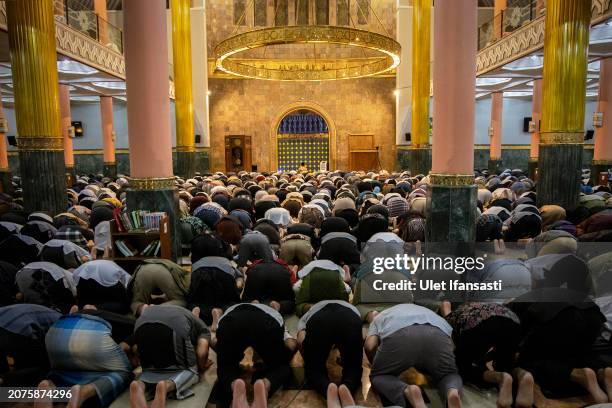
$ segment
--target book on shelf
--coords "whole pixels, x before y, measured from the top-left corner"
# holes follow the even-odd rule
[[[163,218],[167,216],[165,212],[151,212],[143,210],[133,211],[122,211],[119,209],[115,209],[113,215],[119,232],[130,232],[140,230],[144,230],[144,232],[150,232],[159,231]]]

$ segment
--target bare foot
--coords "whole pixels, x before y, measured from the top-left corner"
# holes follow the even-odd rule
[[[199,318],[200,316],[201,311],[200,307],[197,307],[197,306],[192,309],[192,313],[195,317]]]
[[[598,384],[596,373],[591,369],[589,368],[573,369],[571,375],[571,380],[579,384],[589,392],[595,403],[603,403],[608,402],[608,396],[601,389]]]
[[[604,380],[604,384],[605,390],[608,396],[608,402],[612,402],[612,368],[608,367],[606,367],[603,374]]]
[[[328,385],[327,394],[327,408],[342,408],[338,392],[338,388],[335,383],[331,383]]]
[[[254,399],[251,408],[267,408],[267,392],[266,383],[262,379],[255,381],[254,388]]]
[[[143,382],[137,381],[133,381],[130,385],[130,396],[131,408],[147,408],[147,404],[145,394],[145,386]]]
[[[512,389],[512,385],[513,381],[511,375],[507,373],[502,373],[502,378],[499,384],[499,392],[497,402],[497,408],[511,408],[513,400]]]
[[[271,301],[269,304],[269,306],[273,308],[277,311],[280,311],[280,307],[281,307],[279,302],[275,301]]]
[[[367,323],[371,323],[376,317],[379,313],[379,312],[374,310],[367,313],[365,318],[366,322]]]
[[[245,383],[242,379],[238,379],[233,382],[232,387],[233,395],[231,407],[234,408],[250,408],[247,400],[246,391],[246,387]]]
[[[355,402],[352,395],[350,391],[346,385],[342,384],[338,389],[338,392],[342,406],[342,407],[346,407],[355,406]]]
[[[74,314],[78,312],[79,310],[78,306],[76,305],[74,305],[70,308],[69,313],[70,314]]]
[[[515,403],[516,408],[531,408],[534,403],[534,380],[532,374],[522,369],[518,369],[517,372],[518,388]]]
[[[426,408],[425,402],[424,402],[421,391],[419,387],[415,385],[408,385],[404,390],[404,394],[406,398],[412,406],[414,408]]]
[[[150,305],[148,304],[143,304],[140,308],[139,316],[140,314],[141,316]]]
[[[448,390],[447,397],[447,404],[448,408],[461,408],[461,402],[459,394],[459,390],[452,388]]]
[[[71,387],[71,396],[66,408],[80,408],[82,402],[81,399],[81,386],[79,385],[75,385]]]
[[[53,406],[51,399],[46,398],[43,398],[36,400],[34,404],[34,408],[52,408]],[[38,389],[43,390],[51,390],[55,388],[55,386],[51,381],[47,380],[44,380],[39,383],[38,388]]]
[[[439,312],[442,317],[445,317],[451,313],[452,309],[451,304],[450,302],[445,300],[441,303],[439,308]]]
[[[83,310],[97,310],[97,307],[95,305],[87,304],[83,306]]]
[[[213,308],[212,312],[211,312],[213,320],[212,319],[212,324],[210,328],[211,331],[215,332],[217,329],[219,321],[223,313],[222,309],[217,308]]]
[[[165,381],[160,381],[157,385],[154,399],[151,405],[151,408],[165,408],[166,404],[167,390],[167,386]]]

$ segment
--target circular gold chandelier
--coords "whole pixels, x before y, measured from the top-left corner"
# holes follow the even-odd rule
[[[400,64],[401,45],[392,38],[375,32],[340,26],[301,25],[266,28],[244,32],[230,37],[219,43],[215,49],[216,68],[228,74],[247,78],[282,81],[319,81],[360,78],[381,74],[396,68]],[[370,50],[378,52],[380,56],[348,59],[328,59],[324,60],[310,59],[296,60],[288,63],[271,59],[257,59],[239,58],[238,54],[248,50],[286,44],[314,44],[341,45],[363,50]]]

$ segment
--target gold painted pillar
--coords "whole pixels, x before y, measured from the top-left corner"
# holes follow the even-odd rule
[[[0,192],[10,193],[13,191],[12,184],[12,176],[10,172],[8,157],[8,148],[7,144],[6,133],[4,129],[0,129]],[[5,120],[4,114],[1,92],[0,93],[0,120],[3,121]]]
[[[195,148],[194,113],[192,83],[192,61],[190,7],[190,0],[171,0],[173,62],[174,72],[175,98],[176,133],[176,174],[182,177],[192,177],[195,172]]]
[[[431,26],[431,13],[432,7],[431,0],[414,0],[413,4],[412,35],[413,40],[412,45],[412,141],[410,167],[412,175],[421,174],[427,174],[431,166],[431,150],[429,144],[429,131],[430,75]]]
[[[583,147],[587,68],[588,60],[589,28],[591,17],[591,0],[559,0],[548,2],[546,13],[543,78],[542,112],[538,168],[538,205],[553,204],[569,209],[577,206],[581,174]]]
[[[66,209],[65,182],[63,148],[59,100],[54,12],[54,0],[21,0],[7,2],[7,21],[15,103],[15,112],[17,125],[20,167],[25,207],[27,211],[42,210],[59,213]]]

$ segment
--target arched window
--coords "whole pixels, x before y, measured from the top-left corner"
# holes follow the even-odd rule
[[[247,24],[246,13],[245,15],[246,10],[247,0],[233,0],[233,17],[234,25],[246,26]]]
[[[288,25],[288,0],[275,0],[274,5],[275,3],[275,26],[284,26]]]
[[[358,16],[357,20],[359,25],[365,25],[369,24],[370,14],[370,7],[371,1],[369,0],[357,0],[357,16]]]
[[[316,0],[316,25],[329,25],[329,0]]]
[[[254,0],[254,22],[255,26],[267,26],[267,0]]]
[[[337,25],[342,26],[346,26],[350,25],[350,0],[337,0]]]

